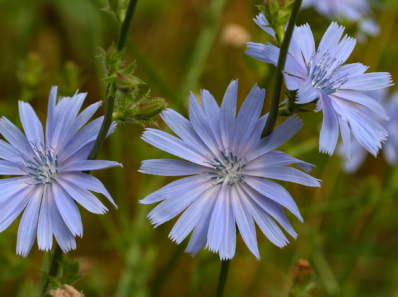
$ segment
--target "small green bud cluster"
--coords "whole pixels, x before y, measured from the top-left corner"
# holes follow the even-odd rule
[[[118,52],[114,46],[110,46],[112,47],[106,51],[102,49],[100,57],[104,64],[107,70],[107,76],[103,79],[115,93],[115,103],[114,107],[113,120],[120,123],[138,123],[145,128],[145,124],[157,124],[152,118],[156,116],[166,108],[166,104],[165,100],[158,98],[151,99],[149,90],[147,94],[140,98],[138,97],[139,87],[146,83],[134,75],[136,63],[134,62],[127,67],[123,69],[121,60],[122,53]]]
[[[107,72],[107,77],[103,80],[106,82],[110,82],[115,80],[116,76],[116,74],[123,65],[122,58],[124,52],[122,51],[118,51],[115,44],[112,44],[110,48],[106,51],[104,49],[100,48],[99,47],[100,53],[98,57],[102,62],[105,67]],[[134,69],[135,64],[132,68]]]
[[[294,2],[293,0],[265,0],[264,5],[258,5],[259,10],[263,13],[269,23],[269,27],[271,27],[275,32],[277,45],[280,47],[285,35],[285,28],[289,20],[290,15],[292,11]]]
[[[151,124],[158,125],[152,118],[158,115],[167,108],[167,104],[163,98],[156,98],[150,99],[150,91],[148,91],[146,95],[136,102],[132,102],[126,105],[122,108],[119,106],[113,114],[112,119],[119,123],[135,123],[140,124],[143,128],[147,124]]]

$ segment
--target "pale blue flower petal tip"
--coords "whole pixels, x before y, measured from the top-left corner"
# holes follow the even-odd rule
[[[382,145],[382,151],[384,159],[390,166],[394,166],[398,164],[398,91],[395,92],[389,96],[387,96],[387,89],[379,89],[374,91],[365,92],[364,95],[374,98],[384,107],[387,112],[387,114],[390,118],[390,121],[386,121],[368,110],[367,112],[370,118],[372,118],[385,128],[389,135],[387,140]],[[362,165],[368,155],[366,149],[354,138],[351,140],[350,147],[351,156],[350,163],[347,159],[343,160],[342,169],[347,173],[355,173]],[[338,153],[344,158],[344,147],[341,143],[338,148]]]
[[[60,247],[65,253],[76,248],[75,236],[83,237],[83,226],[76,202],[93,213],[102,214],[108,210],[90,191],[98,192],[106,196],[115,207],[115,203],[101,182],[96,178],[81,171],[102,169],[121,165],[115,162],[95,160],[87,160],[103,121],[103,117],[92,122],[83,127],[99,107],[101,103],[94,103],[78,115],[86,95],[77,93],[72,97],[60,98],[57,103],[57,87],[53,87],[50,94],[46,130],[44,134],[42,125],[30,104],[20,101],[19,108],[21,120],[25,135],[5,117],[0,119],[0,132],[8,143],[0,139],[0,174],[21,176],[0,180],[0,232],[6,229],[25,208],[19,227],[17,242],[17,254],[26,257],[33,246],[37,233],[37,241],[40,250],[51,250],[54,235]],[[110,128],[109,134],[113,132],[115,128],[115,123]]]
[[[158,130],[148,129],[144,132],[142,138],[147,142],[165,151],[188,161],[165,159],[143,161],[139,171],[148,174],[168,176],[189,176],[173,182],[146,197],[140,203],[149,204],[163,201],[147,215],[153,225],[158,226],[182,213],[168,237],[179,244],[193,231],[186,251],[194,255],[204,247],[218,254],[224,260],[232,258],[235,254],[236,242],[236,224],[244,241],[255,257],[260,258],[257,244],[255,222],[272,243],[280,247],[286,246],[288,240],[276,222],[277,222],[294,238],[298,237],[283,210],[282,206],[289,210],[301,221],[303,220],[295,202],[288,192],[280,185],[267,179],[283,180],[313,187],[320,187],[320,181],[297,169],[285,166],[295,164],[307,172],[312,169],[312,165],[294,158],[282,152],[274,150],[292,137],[302,127],[302,121],[297,117],[291,117],[275,129],[273,133],[261,140],[261,134],[268,115],[259,118],[264,100],[265,90],[260,89],[255,85],[244,102],[237,116],[237,97],[238,81],[232,81],[227,90],[220,108],[209,91],[202,90],[202,107],[192,94],[189,104],[189,120],[169,108],[161,116],[178,137]]]
[[[352,134],[363,147],[375,156],[387,138],[389,132],[374,118],[368,116],[370,111],[383,120],[390,120],[383,107],[378,101],[364,94],[363,91],[371,91],[385,88],[392,85],[391,74],[382,72],[366,73],[367,67],[359,63],[343,65],[355,47],[356,40],[347,36],[342,37],[345,28],[333,22],[325,33],[317,49],[315,48],[315,44],[311,29],[307,24],[295,28],[289,49],[284,74],[286,85],[289,90],[297,90],[296,104],[305,104],[318,100],[317,111],[322,110],[324,117],[320,134],[319,151],[330,155],[334,153],[340,132],[345,150],[346,159],[350,162],[350,135]],[[279,54],[279,48],[271,44],[266,45],[253,43],[248,43],[247,54],[261,61],[276,65]]]

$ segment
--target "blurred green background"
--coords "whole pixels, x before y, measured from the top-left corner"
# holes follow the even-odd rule
[[[258,229],[257,235],[262,259],[258,262],[238,236],[237,254],[231,262],[225,296],[288,296],[301,282],[309,280],[314,286],[307,296],[363,296],[398,297],[398,202],[398,170],[387,165],[381,156],[376,159],[369,156],[356,175],[341,173],[339,157],[318,154],[318,140],[322,115],[314,113],[302,114],[305,125],[297,135],[282,148],[285,152],[317,166],[312,175],[323,180],[322,187],[318,189],[283,183],[295,199],[306,221],[302,224],[288,214],[299,236],[283,249],[273,246]],[[178,246],[167,238],[175,220],[153,229],[146,217],[153,205],[140,205],[137,201],[174,179],[144,175],[136,172],[142,160],[169,156],[139,139],[143,129],[137,125],[122,125],[106,142],[99,158],[123,162],[124,169],[116,168],[93,173],[101,179],[119,206],[117,211],[107,204],[111,212],[99,217],[81,208],[85,236],[77,241],[77,250],[69,253],[68,258],[81,259],[81,273],[87,275],[73,285],[87,296],[215,296],[220,266],[219,256],[204,249],[194,258],[184,252],[188,239]],[[170,107],[186,115],[189,89],[198,94],[201,87],[209,90],[220,103],[227,86],[232,79],[239,79],[239,105],[255,83],[268,90],[263,113],[269,110],[275,68],[244,55],[246,41],[267,43],[271,39],[251,20],[258,14],[257,1],[228,0],[146,0],[138,3],[125,56],[127,62],[137,61],[137,75],[147,83],[141,91],[152,89],[152,95],[166,98]],[[60,95],[71,96],[78,89],[89,94],[84,106],[103,99],[105,85],[101,80],[105,72],[98,59],[98,47],[108,48],[117,38],[119,28],[116,21],[102,9],[107,6],[103,0],[24,0],[10,1],[0,0],[0,114],[21,126],[16,101],[23,100],[31,102],[43,123],[46,117],[48,96],[52,85],[59,85]],[[15,254],[18,220],[0,235],[0,296],[37,296],[40,266],[44,253],[35,245],[26,260]],[[369,71],[388,71],[397,82],[398,71],[397,0],[377,2],[374,12],[381,27],[381,35],[357,45],[348,62],[360,62],[371,67]],[[298,24],[310,23],[317,45],[330,22],[310,9],[300,13]],[[308,260],[310,267],[301,260],[301,274],[309,273],[302,279],[297,273],[299,259]],[[355,25],[346,30],[351,35],[355,35]],[[158,117],[160,128],[168,130]],[[96,116],[104,114],[102,108]]]

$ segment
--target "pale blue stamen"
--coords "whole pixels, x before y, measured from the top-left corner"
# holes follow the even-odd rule
[[[212,175],[218,175],[213,177],[209,177],[208,179],[216,180],[218,182],[213,185],[219,185],[224,183],[228,187],[232,187],[237,182],[244,182],[245,174],[241,170],[246,166],[246,160],[242,159],[238,159],[237,155],[231,150],[229,150],[229,153],[224,153],[221,149],[219,151],[223,159],[211,158],[215,161],[214,163],[208,162],[216,171],[203,172]],[[237,168],[235,164],[239,166]],[[243,160],[245,163],[242,164]]]
[[[316,88],[322,89],[322,91],[329,95],[335,92],[345,84],[348,80],[348,74],[334,81],[330,82],[330,81],[340,68],[343,63],[339,63],[333,70],[329,75],[328,73],[334,64],[335,66],[336,58],[330,59],[330,53],[328,52],[322,55],[311,74],[311,65],[317,54],[317,52],[314,52],[311,57],[308,63],[306,68],[307,72],[307,76],[312,80],[312,85]]]
[[[22,156],[24,160],[22,164],[27,169],[23,169],[26,173],[28,175],[34,180],[32,184],[36,185],[40,185],[49,184],[53,181],[58,174],[58,156],[54,149],[51,149],[43,145],[32,144],[32,146],[37,155],[39,156],[40,160],[35,156],[31,156],[35,163],[31,162],[26,156]]]

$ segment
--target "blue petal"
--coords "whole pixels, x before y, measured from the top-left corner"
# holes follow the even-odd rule
[[[241,156],[246,156],[251,150],[257,146],[261,139],[261,135],[268,117],[268,113],[259,119],[258,119],[250,135],[240,152],[236,152]]]
[[[74,200],[85,208],[92,213],[101,214],[105,213],[108,210],[95,195],[90,192],[84,188],[74,183],[72,183],[68,180],[63,178],[63,176],[58,176],[57,181],[63,188]]]
[[[220,127],[221,135],[223,142],[224,148],[229,148],[232,142],[232,134],[236,116],[237,102],[238,80],[232,81],[231,82],[226,91],[221,105],[220,112]]]
[[[332,155],[335,149],[337,143],[339,132],[339,127],[338,122],[337,115],[332,105],[331,99],[327,95],[322,92],[323,113],[324,117],[321,130],[319,144],[319,151],[323,153],[328,153],[326,154]]]
[[[109,193],[104,186],[100,180],[89,174],[87,174],[79,172],[73,172],[69,173],[66,173],[62,174],[62,179],[66,181],[71,184],[74,184],[79,187],[85,189],[99,193],[105,196],[114,206],[117,210],[117,206]]]
[[[216,140],[218,144],[222,147],[222,140],[220,128],[220,109],[216,101],[209,91],[205,90],[201,91],[202,106],[208,122],[211,129]]]
[[[18,192],[22,189],[28,186],[28,185],[31,180],[29,177],[24,176],[22,177],[18,177],[3,179],[0,180],[0,192],[1,194],[0,199],[0,203],[4,202],[6,200]]]
[[[19,153],[13,146],[8,143],[7,143],[2,140],[0,140],[0,158],[8,161],[17,162],[22,162],[24,161],[20,152]]]
[[[67,253],[68,251],[76,249],[76,244],[74,236],[68,228],[63,219],[58,209],[53,195],[52,186],[49,186],[46,194],[48,198],[49,218],[51,229],[60,247],[64,253]]]
[[[303,124],[301,119],[296,116],[293,116],[286,120],[281,124],[268,136],[260,140],[258,143],[250,152],[246,157],[248,162],[256,158],[273,150],[283,144],[298,132],[301,128]]]
[[[235,254],[236,244],[236,231],[235,218],[232,203],[232,196],[230,189],[227,193],[225,204],[225,219],[223,237],[220,247],[219,251],[220,259],[225,260],[232,259]]]
[[[74,163],[66,165],[68,166],[63,166],[59,168],[59,172],[61,173],[75,171],[85,171],[98,170],[118,166],[122,167],[123,166],[119,163],[113,161],[95,160],[85,160]]]
[[[207,244],[206,246],[210,251],[217,252],[219,251],[225,228],[225,224],[226,198],[228,194],[229,189],[225,186],[220,186],[220,190],[212,212],[212,213],[208,230],[207,239]]]
[[[22,101],[19,101],[19,109],[21,121],[26,135],[27,139],[31,142],[39,144],[44,145],[44,138],[43,127],[41,123],[31,105]]]
[[[255,190],[261,194],[271,199],[280,204],[286,208],[290,211],[301,221],[303,221],[297,206],[295,202],[291,196],[288,191],[278,184],[269,180],[255,177],[247,176],[245,182]]]
[[[63,140],[63,144],[60,146],[60,150],[64,149],[63,148],[70,140],[89,119],[91,118],[101,105],[101,102],[98,102],[91,105],[84,110],[77,116],[67,133]]]
[[[30,194],[34,189],[34,186],[29,185],[19,191],[14,195],[5,201],[1,204],[0,213],[0,232],[4,231],[16,218],[22,211],[29,202]]]
[[[219,195],[220,186],[216,187],[216,191],[213,196],[206,208],[203,212],[201,217],[199,221],[196,225],[191,237],[188,245],[185,252],[190,253],[194,256],[204,247],[207,241],[208,234],[211,217],[214,209],[215,203]]]
[[[294,168],[288,167],[268,167],[263,169],[252,170],[246,169],[245,174],[252,176],[262,177],[267,178],[274,179],[296,183],[312,187],[320,187],[319,180],[301,171]]]
[[[231,199],[233,211],[236,221],[238,227],[241,235],[244,241],[250,250],[256,257],[258,259],[260,259],[257,242],[255,227],[253,219],[249,213],[246,208],[246,204],[248,203],[247,198],[243,192],[239,189],[238,191],[237,187],[231,187]]]
[[[51,250],[53,241],[53,233],[51,227],[49,211],[50,211],[49,206],[49,191],[51,190],[49,185],[45,185],[41,206],[39,218],[37,234],[37,239],[38,245],[40,250],[44,250],[46,251]]]
[[[270,27],[268,22],[263,13],[261,13],[254,19],[253,19],[255,23],[267,33],[275,38],[275,33],[273,29],[273,28]]]
[[[8,161],[0,160],[0,174],[3,175],[23,175],[27,174],[21,169],[22,166],[17,163],[12,162]]]
[[[195,175],[177,180],[152,193],[144,198],[143,200],[140,200],[140,203],[145,204],[150,204],[162,201],[163,200],[177,196],[191,189],[201,183],[209,182],[202,177],[204,176],[199,176]]]
[[[209,159],[204,157],[200,154],[196,153],[194,149],[192,149],[190,145],[182,141],[182,140],[162,131],[148,128],[142,135],[142,139],[152,145],[162,150],[189,161],[205,166],[209,167],[210,165],[207,166],[205,163]]]
[[[202,139],[198,136],[193,127],[191,122],[178,113],[171,109],[167,109],[160,115],[164,121],[182,140],[188,144],[190,144],[190,148],[196,152],[196,153],[200,154],[205,157],[205,154],[208,150],[207,146],[203,143]]]
[[[32,247],[36,237],[36,233],[38,225],[38,218],[41,200],[43,194],[44,186],[40,186],[35,188],[31,195],[29,199],[30,200],[25,210],[20,223],[18,231],[17,244],[17,248],[16,253],[24,257],[27,256]]]
[[[252,188],[245,184],[242,184],[242,186],[245,191],[251,199],[267,213],[275,219],[293,238],[297,238],[297,234],[294,230],[291,224],[283,210],[280,204],[262,195],[256,191]],[[282,232],[278,228],[274,230],[279,234],[276,239],[277,243],[273,243],[279,246],[287,245],[288,241]],[[258,220],[255,218],[256,222]]]
[[[57,182],[53,182],[52,185],[53,195],[58,209],[65,223],[68,227],[71,232],[74,236],[78,235],[79,237],[83,237],[83,228],[80,214],[75,202],[72,198]]]
[[[90,142],[95,140],[97,137],[104,118],[103,116],[96,119],[88,124],[80,130],[77,134],[73,136],[60,152],[58,152],[59,158],[59,162],[61,163],[67,159],[75,153],[81,148]]]
[[[234,126],[232,135],[233,143],[232,149],[236,152],[240,152],[253,130],[256,123],[260,115],[264,101],[265,93],[265,89],[259,89],[256,84],[251,91],[242,105],[237,118]]]
[[[55,111],[57,95],[57,86],[53,86],[51,90],[48,103],[48,108],[46,126],[46,144],[51,144],[52,142],[53,133],[55,125]]]
[[[332,94],[331,93],[331,97],[335,97],[339,99],[345,100],[353,103],[361,105],[367,108],[372,112],[376,113],[379,117],[385,120],[390,120],[385,111],[383,106],[377,101],[376,100],[361,93],[351,91],[339,90]]]
[[[342,36],[344,31],[344,27],[343,26],[339,26],[336,22],[333,22],[329,27],[323,36],[318,48],[318,55],[316,56],[320,57],[322,56],[327,52],[325,51],[330,51],[335,48],[338,44]]]
[[[210,127],[208,120],[205,115],[203,110],[199,104],[198,100],[196,98],[192,92],[189,99],[189,117],[192,124],[193,128],[211,152],[212,152],[216,157],[218,153],[218,149],[219,145]]]
[[[311,78],[309,78],[299,87],[296,99],[296,103],[299,104],[306,104],[311,102],[321,97],[321,89],[313,87]]]
[[[198,223],[202,216],[204,211],[206,210],[209,204],[214,203],[215,199],[217,198],[216,193],[216,187],[212,187],[205,192],[193,202],[181,216],[178,220],[169,234],[169,238],[179,244],[183,241],[194,228]]]
[[[203,166],[192,163],[179,160],[165,159],[156,159],[152,160],[146,160],[142,162],[139,172],[148,174],[166,176],[179,176],[199,174],[206,172],[209,169]]]
[[[314,166],[314,165],[308,163],[297,159],[290,156],[280,151],[271,151],[249,162],[245,168],[245,171],[256,170],[265,170],[271,167],[278,167],[288,165],[296,164],[306,172],[310,172]]]
[[[63,142],[77,115],[82,105],[87,93],[81,93],[83,94],[78,94],[74,96],[70,99],[70,102],[67,107],[60,115],[55,125],[53,137],[53,141],[52,146],[56,151],[62,146]]]
[[[367,91],[379,89],[389,87],[393,85],[390,73],[384,72],[377,72],[373,73],[365,73],[360,75],[349,77],[349,80],[339,89],[346,90],[350,90]]]
[[[245,202],[245,206],[248,212],[253,218],[256,223],[257,223],[261,230],[272,243],[279,247],[285,247],[289,242],[279,227],[263,208],[261,208],[249,195]],[[245,193],[241,191],[242,195],[248,195],[247,192]],[[264,200],[268,198],[263,197]],[[281,210],[284,215],[282,208]]]
[[[299,26],[295,28],[294,33],[294,39],[303,56],[307,65],[310,60],[311,56],[315,53],[315,44],[313,35],[311,30],[308,24],[304,24],[306,25]]]
[[[150,219],[151,223],[157,227],[165,222],[170,220],[176,216],[189,206],[196,199],[211,187],[213,185],[209,182],[202,184],[197,184],[197,186],[184,193],[180,195],[169,198],[164,201],[157,206],[148,214],[148,218]]]
[[[6,118],[2,117],[0,120],[0,132],[7,141],[19,151],[26,155],[28,157],[32,155],[36,155],[31,146],[31,145],[26,137],[17,127]]]

